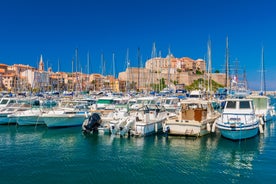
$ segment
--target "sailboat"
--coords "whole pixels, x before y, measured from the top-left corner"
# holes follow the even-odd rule
[[[272,120],[275,115],[275,111],[274,107],[270,105],[270,98],[267,96],[266,95],[265,74],[264,61],[264,49],[262,46],[261,61],[261,82],[260,91],[259,95],[251,95],[249,98],[253,99],[255,109],[255,113],[262,118],[264,122]]]

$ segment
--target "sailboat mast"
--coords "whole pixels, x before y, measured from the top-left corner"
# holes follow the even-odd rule
[[[57,83],[58,81],[57,86],[58,93],[60,90],[59,87],[60,89],[59,82],[60,77],[59,79],[60,74],[59,70],[60,72],[60,62],[58,58],[58,79]]]
[[[83,81],[82,76],[82,66],[80,69],[80,89],[79,87],[80,91],[83,91],[82,86]]]
[[[159,66],[157,67],[160,69],[158,73],[160,74],[158,75],[159,81],[159,86],[158,84],[159,88],[158,91],[161,91],[161,84],[162,76],[161,72],[162,74],[162,69],[160,68],[164,67],[162,63],[164,62],[160,63],[162,56],[162,54],[160,50],[159,52],[159,57],[160,59],[158,63]]]
[[[72,83],[72,87],[71,85],[72,89],[71,89],[73,92],[73,85],[74,87],[73,78],[73,73],[74,63],[74,59],[72,59],[72,77],[71,75]]]
[[[105,74],[105,64],[104,55],[102,52],[101,56],[102,68],[102,73],[101,71],[102,77],[101,81],[102,83],[102,87],[105,88],[103,80],[103,78]]]
[[[245,67],[243,72],[243,76],[244,86],[246,90],[248,87],[247,79],[246,75],[246,71]]]
[[[226,57],[225,72],[226,77],[225,82],[225,86],[228,90],[229,85],[228,87],[229,73],[229,54],[228,39],[228,35],[226,38]]]
[[[129,90],[129,85],[130,77],[129,64],[130,64],[129,61],[129,49],[127,49],[126,58],[126,69],[127,73],[126,86],[126,92],[130,91]]]
[[[88,51],[87,56],[87,79],[86,92],[90,87],[89,83],[89,79],[90,73],[89,75],[90,70],[89,72],[90,66],[90,55]]]
[[[114,78],[116,78],[115,67],[115,54],[113,52],[112,56],[112,60],[113,70],[113,74]]]
[[[211,55],[211,41],[209,38],[208,45],[208,91],[209,93],[211,89],[212,91],[212,84],[211,79],[212,81],[211,75],[212,71],[212,67],[211,64],[212,66]]]
[[[265,93],[263,94],[266,95],[266,91],[265,76],[264,61],[264,47],[262,47],[261,56],[261,93]]]
[[[140,60],[141,60],[140,56],[141,58],[140,53],[140,48],[138,48],[138,79],[137,83],[138,83],[137,87],[137,91],[139,91],[140,85]]]
[[[153,45],[151,57],[151,64],[150,79],[150,85],[152,85],[152,89],[153,91],[154,81],[155,81],[153,77],[154,77],[153,74],[154,76],[153,71],[153,60],[156,59],[156,46],[154,41]],[[156,70],[156,65],[155,68]],[[155,62],[156,64],[156,61]]]
[[[77,70],[78,62],[78,48],[76,48],[75,52],[76,66],[76,89],[74,90],[78,91],[78,83],[79,85],[78,78],[78,73],[77,75],[78,68]]]
[[[170,88],[170,77],[171,63],[171,53],[170,48],[169,46],[168,53],[168,76],[167,87]]]

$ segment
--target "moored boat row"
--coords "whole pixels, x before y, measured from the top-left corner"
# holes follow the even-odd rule
[[[93,98],[94,104],[88,104],[89,100],[82,98],[59,99],[57,107],[46,108],[30,106],[25,108],[21,107],[15,111],[10,111],[11,113],[6,115],[4,122],[8,124],[13,122],[19,125],[45,125],[50,128],[77,126],[82,126],[83,132],[87,134],[92,134],[96,132],[101,133],[123,136],[145,136],[157,133],[163,133],[167,135],[194,136],[203,136],[216,130],[224,137],[229,139],[236,140],[244,139],[252,137],[262,132],[263,123],[272,118],[275,114],[274,109],[269,104],[268,99],[265,103],[260,100],[256,100],[256,97],[248,96],[243,99],[227,99],[220,102],[225,104],[221,110],[214,108],[214,104],[219,104],[213,100],[205,100],[201,97],[180,99],[176,97],[159,97],[155,96],[143,97],[109,97]],[[257,111],[266,104],[266,109],[272,110],[267,112],[261,111]],[[7,107],[0,109],[0,113],[8,109]],[[94,113],[99,114],[96,122]]]

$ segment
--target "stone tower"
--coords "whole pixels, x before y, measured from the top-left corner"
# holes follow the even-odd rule
[[[42,54],[40,57],[39,67],[39,71],[44,71],[44,65],[42,57]]]

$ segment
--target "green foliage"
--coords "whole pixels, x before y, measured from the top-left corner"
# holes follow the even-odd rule
[[[198,90],[206,88],[207,90],[208,81],[201,78],[197,80],[196,80],[190,85],[185,87],[186,89],[190,91],[193,90]],[[210,90],[215,91],[219,88],[224,87],[224,86],[219,84],[212,80],[212,89]]]
[[[196,70],[196,74],[198,75],[202,75],[202,72],[198,70]]]
[[[155,84],[151,84],[151,88],[152,87],[154,91],[158,91],[158,93],[160,89],[160,91],[162,90],[166,87],[165,83],[165,79],[163,78],[162,78],[159,83]]]

